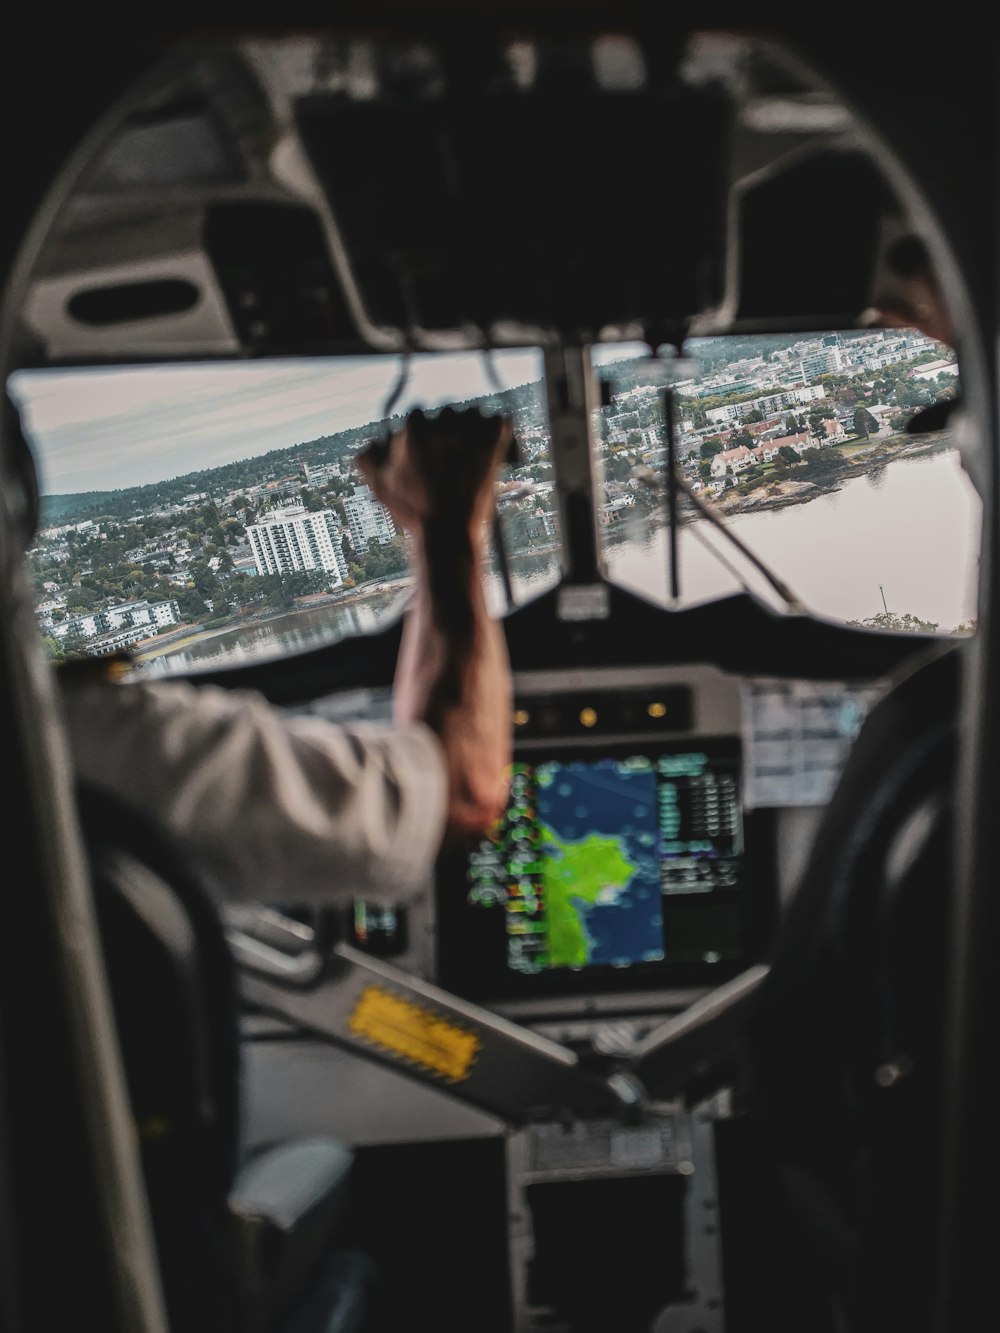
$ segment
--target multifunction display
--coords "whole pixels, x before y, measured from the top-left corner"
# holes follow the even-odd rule
[[[606,974],[618,985],[633,971],[636,981],[691,965],[701,972],[726,961],[742,961],[749,953],[753,906],[749,903],[747,836],[741,800],[740,746],[737,738],[674,746],[518,755],[512,769],[509,806],[491,837],[483,840],[464,860],[461,885],[452,879],[439,895],[439,926],[448,955],[441,962],[452,982],[465,973],[471,994],[490,983],[506,994],[533,993],[532,979],[557,990]]]

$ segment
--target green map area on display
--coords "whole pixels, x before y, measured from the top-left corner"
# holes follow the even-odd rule
[[[633,878],[636,868],[623,853],[620,839],[593,834],[575,842],[562,840],[552,828],[543,824],[541,828],[547,854],[543,864],[543,882],[547,907],[550,966],[581,966],[590,962],[593,942],[587,932],[579,909],[601,903],[611,903]]]

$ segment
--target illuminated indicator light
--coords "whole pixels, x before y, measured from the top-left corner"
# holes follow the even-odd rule
[[[580,711],[579,718],[580,723],[585,727],[590,728],[594,726],[598,720],[597,711],[590,707],[585,707]]]
[[[354,906],[354,932],[356,939],[360,942],[365,942],[368,936],[367,925],[367,915],[364,903],[356,900]]]
[[[481,1044],[480,1037],[448,1021],[432,1010],[416,1004],[377,986],[365,986],[348,1020],[349,1029],[355,1036],[372,1043],[394,1055],[439,1075],[452,1083],[467,1079]]]
[[[515,725],[521,726],[525,725],[529,721],[530,715],[526,709],[518,709],[514,711],[514,721]]]
[[[667,706],[661,702],[653,702],[648,705],[647,710],[648,715],[653,718],[661,718],[665,716],[667,712]]]

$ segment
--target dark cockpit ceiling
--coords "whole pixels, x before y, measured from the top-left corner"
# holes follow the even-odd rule
[[[298,31],[189,42],[157,61],[108,127],[42,246],[22,327],[22,362],[29,364],[274,355],[348,354],[643,340],[654,347],[707,333],[856,327],[866,319],[885,242],[901,224],[901,211],[866,152],[846,108],[770,38],[723,32],[601,27],[577,34],[456,25],[373,35]]]
[[[471,23],[432,4],[414,21],[368,28],[264,27],[168,43],[95,135],[40,246],[22,315],[16,358],[23,366],[435,352],[529,346],[552,350],[637,340],[654,349],[705,335],[851,329],[864,326],[885,280],[884,257],[891,240],[914,224],[873,152],[871,138],[846,103],[785,43],[768,33],[670,23],[613,21],[596,6],[592,25]],[[676,613],[667,644],[660,617],[648,604],[612,586],[608,619],[567,625],[551,595],[507,617],[517,662],[689,660],[689,654],[754,671],[828,672],[848,634],[854,671],[877,677],[906,651],[896,636],[857,636],[804,615],[774,616],[749,596]],[[322,649],[297,663],[254,668],[261,689],[290,703],[308,697],[331,679]],[[335,648],[338,679],[390,679],[398,627]],[[568,583],[588,581],[592,533],[574,545],[567,521]],[[563,443],[553,438],[553,453],[567,483]]]

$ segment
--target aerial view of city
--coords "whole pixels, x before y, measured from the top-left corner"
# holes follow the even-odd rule
[[[38,620],[53,658],[127,650],[141,663],[213,636],[238,644],[237,630],[281,617],[326,612],[333,627],[338,609],[378,596],[394,607],[408,583],[407,539],[357,475],[352,459],[368,440],[402,422],[397,414],[309,439],[277,444],[260,453],[151,482],[70,493],[43,488],[40,528],[30,554]],[[877,485],[880,469],[915,451],[950,447],[947,439],[905,433],[908,422],[919,409],[957,392],[958,368],[949,349],[909,330],[875,330],[811,336],[695,339],[667,376],[674,396],[675,450],[686,492],[680,511],[684,524],[705,524],[700,510],[709,507],[725,518],[811,503],[861,474]],[[592,423],[599,468],[597,517],[612,569],[622,543],[644,543],[665,522],[662,481],[666,455],[662,382],[645,360],[625,357],[600,367],[609,389]],[[513,415],[521,462],[505,471],[498,495],[498,533],[504,549],[503,567],[530,588],[532,573],[555,579],[558,524],[543,385],[540,378],[476,397],[476,401]],[[899,623],[919,608],[887,605],[884,590],[878,612]],[[631,584],[644,593],[641,565]],[[45,440],[36,435],[31,443],[44,456]]]

